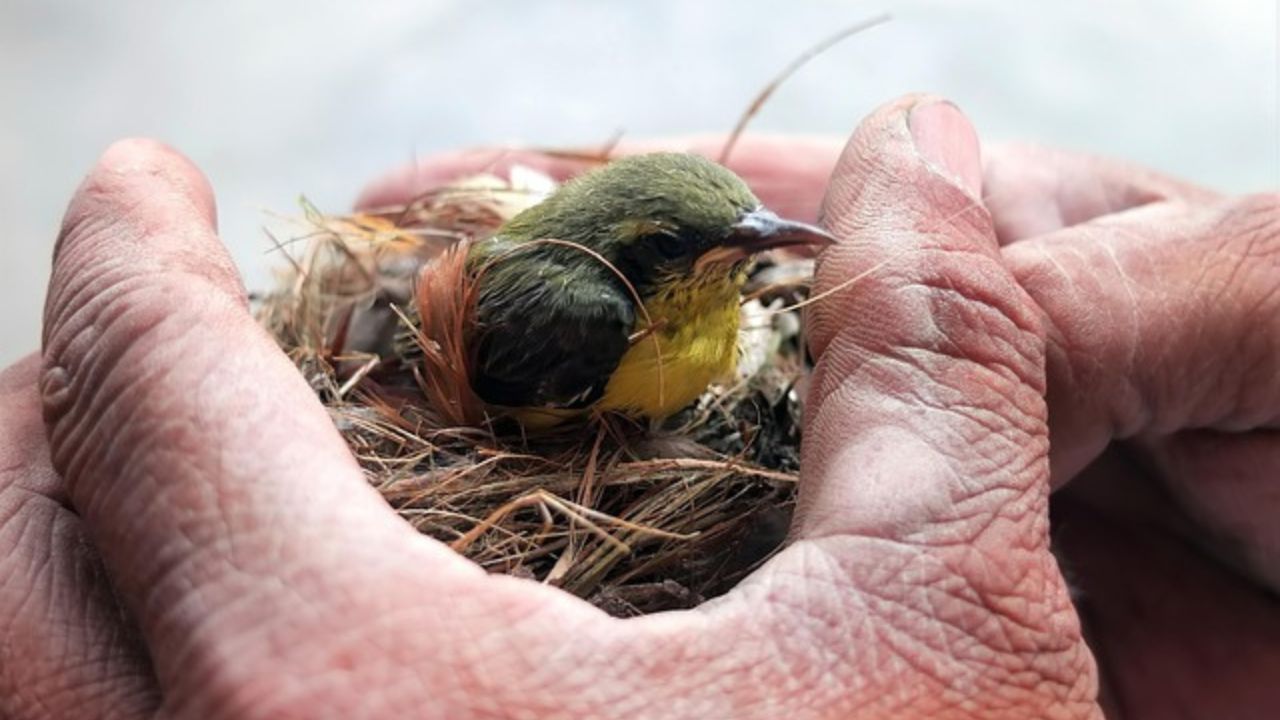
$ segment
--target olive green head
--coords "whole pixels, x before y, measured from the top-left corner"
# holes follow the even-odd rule
[[[553,239],[579,245],[599,253],[639,288],[648,288],[667,279],[697,272],[726,270],[761,250],[784,245],[830,241],[829,235],[815,227],[783,220],[764,209],[743,180],[724,167],[694,154],[657,153],[622,158],[572,179],[543,202],[519,214],[498,230],[497,239],[504,244]],[[599,262],[577,249],[557,244],[542,244],[539,254],[570,265]]]

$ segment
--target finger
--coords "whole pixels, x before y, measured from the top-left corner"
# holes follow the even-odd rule
[[[139,718],[149,716],[159,703],[147,656],[111,590],[96,552],[88,543],[80,518],[66,506],[65,488],[49,463],[36,385],[40,361],[33,356],[0,373],[0,638],[0,714],[9,719],[65,717]]]
[[[807,338],[816,358],[806,411],[800,495],[792,545],[743,590],[749,594],[767,586],[765,596],[798,626],[797,612],[846,628],[853,646],[841,651],[854,662],[871,662],[857,648],[880,647],[904,667],[888,687],[918,687],[922,695],[963,685],[965,696],[988,716],[1039,716],[1050,706],[1064,713],[1092,713],[1095,676],[1061,577],[1047,548],[1047,433],[1043,392],[1043,341],[1035,309],[1002,265],[991,221],[981,203],[979,149],[973,128],[954,106],[934,99],[907,98],[879,110],[860,126],[842,156],[825,202],[825,223],[841,242],[820,256],[816,291],[866,273],[858,284],[810,307]],[[914,716],[932,714],[897,695],[899,713]],[[906,668],[930,668],[916,676]]]
[[[1271,681],[1280,665],[1280,618],[1274,597],[1204,554],[1186,536],[1171,531],[1163,521],[1147,519],[1150,506],[1163,504],[1159,498],[1132,498],[1132,506],[1115,504],[1112,497],[1099,504],[1077,487],[1096,485],[1109,495],[1115,489],[1138,490],[1140,486],[1156,487],[1140,476],[1141,469],[1109,453],[1074,484],[1054,497],[1055,541],[1074,585],[1088,636],[1106,680],[1102,695],[1110,717],[1199,717],[1210,718],[1265,717],[1280,701],[1280,687]]]
[[[984,203],[992,213],[997,236],[1002,244],[1048,233],[1102,216],[1166,200],[1205,202],[1218,197],[1212,191],[1129,162],[1026,143],[1004,143],[984,147]]]
[[[728,167],[744,178],[764,204],[785,217],[808,221],[815,220],[827,182],[843,145],[843,139],[833,137],[759,136],[743,136],[730,157]],[[505,177],[512,166],[522,165],[545,173],[560,182],[597,165],[584,157],[510,148],[485,148],[425,157],[394,171],[370,184],[359,196],[356,206],[361,209],[401,205],[461,177],[486,172]],[[692,136],[621,142],[610,150],[610,156],[620,156],[651,152],[688,152],[718,159],[725,140],[723,136]],[[584,155],[593,155],[599,151],[585,150]]]
[[[1197,541],[1211,553],[1240,568],[1243,573],[1264,583],[1273,590],[1280,591],[1280,523],[1275,522],[1280,513],[1280,430],[1266,430],[1247,433],[1226,433],[1207,430],[1191,430],[1172,435],[1145,439],[1142,444],[1146,456],[1172,495],[1197,524]]]
[[[69,208],[54,264],[45,317],[44,363],[41,386],[53,465],[66,478],[69,496],[145,636],[168,704],[201,695],[215,680],[223,689],[253,686],[266,661],[297,645],[281,636],[284,631],[323,634],[334,618],[311,607],[313,598],[331,612],[350,612],[351,589],[405,568],[433,570],[442,583],[450,574],[479,572],[398,521],[364,479],[329,418],[297,371],[249,315],[243,290],[223,247],[213,235],[210,190],[196,169],[171,150],[145,140],[115,144],[91,171]],[[224,661],[230,645],[238,662],[230,670]]]
[[[1280,327],[1280,294],[1275,293],[1280,272],[1280,213],[1275,196],[1259,196],[1204,205],[1170,202],[1138,208],[1004,248],[1005,261],[1046,317],[1048,330],[1048,394],[1051,411],[1053,475],[1057,483],[1064,482],[1095,458],[1110,441],[1146,434],[1166,435],[1186,428],[1205,428],[1232,432],[1280,424]]]
[[[908,430],[923,444],[941,444],[935,454],[953,454],[959,464],[986,453],[962,452],[950,442],[972,443],[979,423],[985,423],[989,441],[1020,454],[1010,465],[1035,470],[1034,456],[1021,456],[1044,449],[1040,330],[1030,304],[1001,265],[988,214],[976,200],[981,191],[977,140],[969,123],[949,104],[909,99],[878,112],[855,133],[832,182],[825,209],[827,225],[843,242],[822,255],[816,280],[818,293],[842,280],[867,273],[857,285],[813,306],[808,319],[808,341],[816,359],[805,451],[806,483],[800,521],[803,535],[850,531],[853,527],[887,517],[884,497],[873,502],[854,501],[876,489],[864,472],[858,480],[845,464],[862,442]],[[957,502],[946,475],[973,473],[948,461],[930,482],[914,485],[925,505]],[[916,452],[900,455],[883,442],[894,463],[921,455]],[[1007,434],[1023,441],[1009,447]],[[952,413],[951,405],[964,406],[965,412]]]

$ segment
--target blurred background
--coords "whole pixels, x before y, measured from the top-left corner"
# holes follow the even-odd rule
[[[252,289],[264,287],[272,259],[262,230],[266,210],[293,213],[301,192],[326,211],[343,211],[370,177],[419,155],[460,146],[511,141],[542,145],[602,143],[619,131],[635,136],[694,131],[727,131],[756,91],[804,49],[842,27],[887,10],[894,19],[821,55],[782,87],[751,126],[753,130],[847,134],[875,105],[909,91],[937,92],[958,101],[986,139],[1024,138],[1124,157],[1230,192],[1280,187],[1280,131],[1277,126],[1277,0],[1036,2],[811,0],[803,3],[772,3],[762,0],[656,1],[624,3],[431,0],[349,2],[229,0],[211,3],[3,0],[0,4],[0,215],[7,227],[0,244],[0,367],[36,348],[50,253],[66,200],[101,150],[116,137],[160,137],[185,152],[208,174],[218,195],[221,232]]]

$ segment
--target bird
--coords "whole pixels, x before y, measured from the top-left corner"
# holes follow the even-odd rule
[[[620,158],[571,179],[539,203],[520,212],[467,250],[466,263],[474,284],[474,310],[466,333],[472,390],[489,406],[504,409],[526,428],[544,428],[593,412],[611,412],[659,422],[694,402],[714,381],[730,376],[737,364],[741,295],[756,253],[785,246],[832,244],[835,238],[818,226],[782,218],[763,206],[740,176],[702,156],[682,153],[651,153]]]

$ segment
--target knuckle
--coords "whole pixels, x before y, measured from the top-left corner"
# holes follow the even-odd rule
[[[819,303],[810,319],[811,338],[818,335],[824,350],[828,345],[872,357],[930,356],[933,378],[954,370],[961,364],[988,370],[1039,390],[1043,389],[1043,346],[1045,333],[1042,320],[1026,292],[1021,289],[997,260],[980,253],[951,250],[919,251],[914,268],[901,275],[888,268],[880,278],[867,277],[866,285],[830,298],[829,308]],[[846,358],[832,358],[838,364],[850,364]]]
[[[1229,240],[1243,243],[1246,255],[1273,262],[1280,260],[1280,193],[1257,193],[1236,198],[1229,205],[1226,214],[1224,236]]]
[[[1218,373],[1211,397],[1227,400],[1232,429],[1247,429],[1274,422],[1280,397],[1280,382],[1274,370],[1280,363],[1280,326],[1274,320],[1280,313],[1280,193],[1261,193],[1233,199],[1229,204],[1214,232],[1219,258],[1212,265],[1217,272],[1207,274],[1213,282],[1205,290],[1206,315],[1213,320],[1213,329],[1222,339],[1221,347],[1233,348],[1222,372]]]
[[[1272,226],[1280,225],[1280,192],[1259,192],[1243,195],[1234,201],[1235,206],[1244,214],[1255,214],[1267,218]]]

